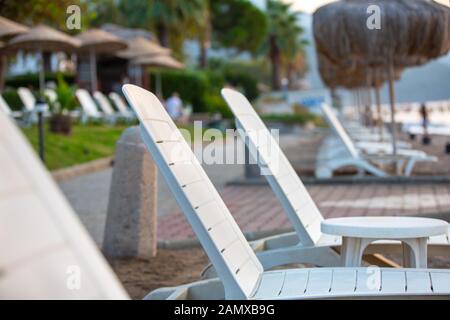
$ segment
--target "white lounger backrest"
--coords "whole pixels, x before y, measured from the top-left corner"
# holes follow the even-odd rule
[[[306,245],[311,245],[317,242],[321,236],[320,225],[323,218],[312,198],[276,141],[271,135],[269,131],[246,97],[237,91],[229,89],[223,89],[222,94],[233,113],[236,119],[236,125],[242,138],[247,145],[250,152],[260,165],[270,171],[265,176],[283,207],[295,229],[302,243]]]
[[[0,111],[9,116],[13,115],[12,114],[12,112],[9,106],[6,101],[0,93]]]
[[[0,112],[0,269],[0,299],[120,299],[128,297],[123,288],[54,182],[18,129],[4,114]]]
[[[76,92],[77,99],[78,99],[81,105],[84,112],[89,116],[98,118],[102,116],[98,110],[96,105],[94,101],[88,91],[84,89],[77,89]]]
[[[44,90],[44,93],[45,95],[51,103],[56,103],[58,99],[57,92],[56,94],[55,90],[47,88],[47,89]]]
[[[130,113],[126,104],[122,98],[119,94],[115,92],[111,92],[109,95],[109,98],[113,101],[120,113],[127,115]]]
[[[334,111],[326,104],[322,103],[321,106],[323,112],[328,123],[341,140],[346,148],[353,158],[359,158],[359,154],[356,148],[351,139],[343,127],[341,123],[338,119]]]
[[[123,90],[126,98],[136,113],[140,121],[142,137],[178,203],[214,266],[224,286],[226,298],[231,299],[244,299],[250,297],[259,283],[263,268],[223,201],[174,123],[157,97],[150,92],[134,85],[124,85]]]
[[[98,103],[102,111],[107,115],[114,115],[115,112],[111,105],[109,101],[104,94],[98,91],[94,92],[94,97]]]
[[[33,111],[35,107],[36,101],[36,100],[30,89],[24,87],[20,87],[19,89],[18,87],[18,93],[21,100],[24,105],[25,109],[28,111]]]

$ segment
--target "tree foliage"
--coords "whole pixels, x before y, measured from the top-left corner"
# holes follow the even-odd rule
[[[214,42],[221,46],[229,48],[235,48],[240,51],[247,51],[253,53],[257,52],[266,36],[267,28],[267,21],[264,12],[247,0],[210,0]]]

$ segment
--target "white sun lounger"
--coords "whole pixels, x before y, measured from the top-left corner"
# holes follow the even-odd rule
[[[413,170],[415,163],[419,161],[437,161],[436,157],[429,156],[425,153],[421,151],[415,150],[400,149],[396,158],[392,157],[392,147],[385,144],[369,143],[364,147],[365,154],[358,149],[344,129],[334,113],[326,104],[322,104],[321,106],[327,120],[336,135],[341,142],[342,148],[339,148],[337,144],[326,145],[322,148],[320,156],[317,163],[316,173],[316,177],[321,178],[328,178],[332,176],[333,171],[343,167],[352,166],[379,177],[388,176],[385,172],[372,165],[369,161],[384,162],[396,162],[400,167],[404,167],[403,176],[410,176]]]
[[[0,299],[126,299],[127,295],[116,277],[61,193],[56,185],[18,129],[4,114],[0,113],[0,207]]]
[[[124,118],[132,120],[137,118],[136,117],[132,111],[128,107],[123,99],[119,94],[115,92],[111,92],[108,97],[112,100],[115,105],[117,109]]]
[[[95,102],[87,90],[83,89],[77,89],[76,92],[76,96],[82,108],[82,116],[81,118],[83,123],[84,123],[90,120],[100,120],[104,119],[104,118],[103,114],[99,111],[95,103]]]
[[[295,232],[271,237],[254,242],[253,247],[258,251],[258,256],[265,269],[293,263],[308,263],[320,266],[337,266],[341,264],[335,250],[339,250],[341,245],[341,238],[325,235],[320,230],[321,223],[324,219],[309,193],[279,146],[245,96],[238,92],[230,89],[223,89],[222,94],[233,113],[236,119],[236,125],[240,134],[245,134],[243,138],[251,153],[263,170],[267,170],[265,176],[293,226]],[[400,242],[390,241],[378,241],[366,249],[365,254],[384,253],[402,253]],[[450,255],[450,244],[448,236],[431,237],[429,244],[430,255]]]
[[[395,297],[399,298],[426,297],[448,297],[450,293],[450,270],[433,270],[379,269],[381,275],[379,284],[373,286],[367,281],[370,275],[365,268],[293,269],[277,271],[265,271],[223,201],[174,123],[156,96],[145,90],[133,85],[124,85],[123,90],[128,101],[135,111],[141,123],[141,133],[144,141],[178,203],[216,270],[224,289],[217,280],[204,281],[175,288],[157,290],[146,297],[150,299],[222,298],[231,299],[300,299],[323,298],[378,298]]]
[[[36,101],[36,100],[30,89],[24,87],[20,87],[19,89],[18,87],[18,93],[21,100],[24,105],[26,111],[29,112],[33,112],[35,107]]]
[[[14,118],[18,118],[22,117],[22,112],[18,111],[15,111],[11,110],[11,109],[6,101],[0,93],[0,111],[7,115]]]

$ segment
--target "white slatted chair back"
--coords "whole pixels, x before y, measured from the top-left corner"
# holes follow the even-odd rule
[[[0,93],[0,108],[1,112],[2,112],[7,115],[10,116],[12,115],[12,112],[9,106],[6,101]]]
[[[36,100],[30,89],[24,87],[20,87],[19,89],[18,87],[18,93],[21,100],[24,105],[25,109],[30,112],[34,110],[36,102]]]
[[[45,95],[51,103],[56,103],[58,99],[57,93],[52,89],[48,89],[48,88],[44,90],[44,93]]]
[[[151,154],[183,212],[189,222],[216,270],[224,286],[226,298],[231,299],[244,299],[251,296],[259,283],[263,268],[223,201],[174,123],[157,97],[150,92],[137,86],[128,84],[123,86],[123,91],[128,102],[132,107],[140,120],[142,137]]]
[[[246,97],[237,91],[229,89],[223,89],[222,94],[233,113],[236,119],[236,125],[239,133],[246,144],[250,152],[254,158],[263,169],[269,171],[264,174],[290,220],[301,242],[305,245],[312,245],[318,241],[321,237],[320,225],[323,218],[321,214],[306,188],[281,149]]]
[[[77,89],[76,92],[76,96],[80,103],[83,110],[86,114],[86,115],[90,117],[99,118],[102,116],[100,112],[98,110],[94,100],[92,98],[88,91],[84,89]]]
[[[94,97],[96,100],[101,109],[106,115],[110,116],[114,115],[115,112],[109,101],[106,97],[102,92],[101,92],[98,91],[94,92]]]
[[[115,92],[111,92],[108,97],[112,100],[119,111],[121,113],[125,115],[128,115],[130,112],[126,104],[122,98],[119,94]]]
[[[341,123],[338,119],[334,111],[327,105],[323,103],[321,104],[321,108],[325,116],[326,121],[341,140],[349,153],[354,158],[359,158],[359,153],[348,134],[347,133]]]
[[[0,299],[120,299],[127,298],[127,294],[91,239],[49,174],[45,169],[20,131],[7,116],[0,112],[0,268],[2,272],[0,279]]]

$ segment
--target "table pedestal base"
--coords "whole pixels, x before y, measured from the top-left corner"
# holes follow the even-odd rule
[[[403,265],[407,268],[427,268],[427,244],[428,238],[415,238],[411,239],[397,239],[402,242],[403,250]],[[360,267],[362,264],[362,259],[364,251],[372,242],[383,239],[353,238],[355,237],[342,237],[342,246],[341,253],[342,265],[345,267]]]

